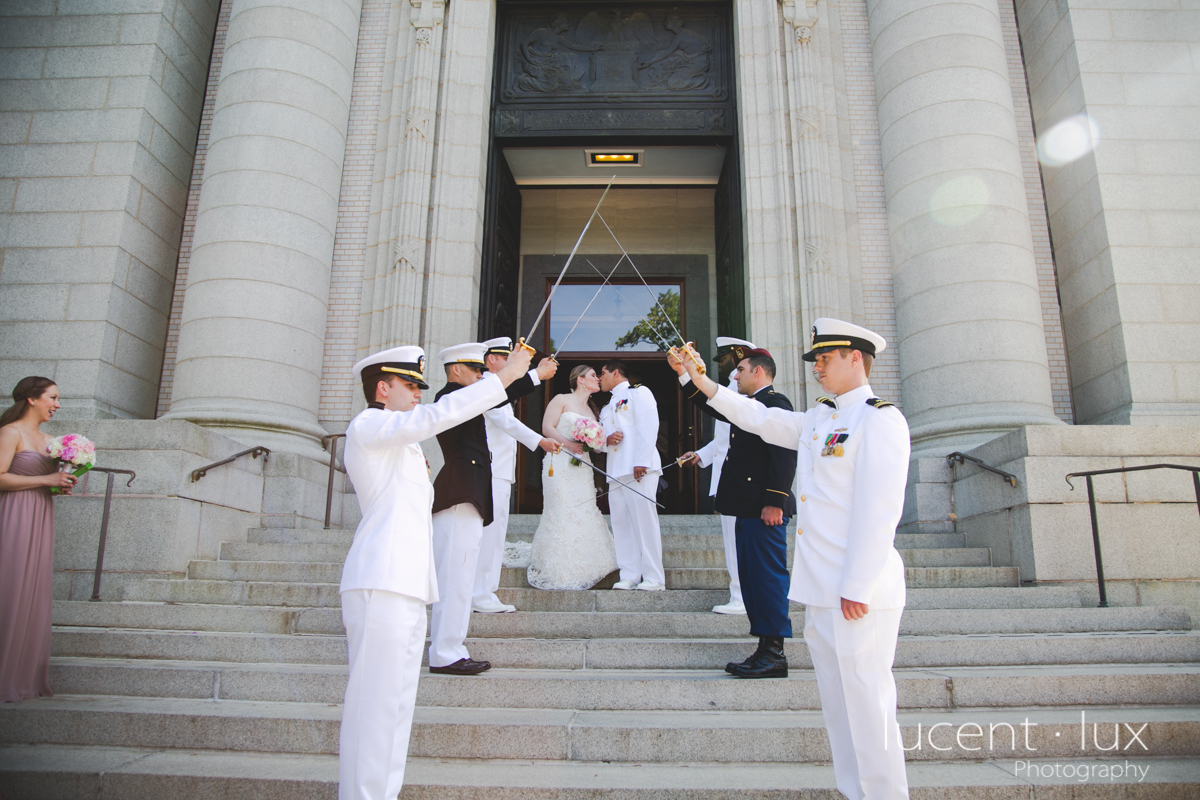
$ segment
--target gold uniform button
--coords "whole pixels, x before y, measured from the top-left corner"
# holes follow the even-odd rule
[[[818,435],[814,435],[813,438],[814,441],[818,439]]]
[[[474,465],[476,464],[476,462],[475,460],[471,460],[471,464]]]
[[[747,479],[748,483],[749,482],[752,480],[749,476]]]
[[[797,535],[802,535],[803,532],[802,529],[797,528]]]
[[[832,416],[833,419],[837,419],[838,416],[837,413],[834,413]]]
[[[801,502],[805,502],[806,500],[806,498],[803,494],[800,498]]]

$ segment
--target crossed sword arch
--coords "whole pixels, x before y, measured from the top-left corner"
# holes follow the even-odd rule
[[[697,357],[692,344],[684,338],[636,265],[599,211],[616,178],[615,174],[610,180],[584,227],[531,327],[528,336],[518,339],[518,346],[533,354],[537,351],[526,341],[532,338],[550,305],[555,293],[573,260],[593,220],[599,219],[620,250],[622,255],[609,273],[605,275],[590,260],[585,259],[589,265],[603,280],[577,320],[550,358],[556,362],[557,356],[593,304],[623,261],[628,262],[682,344],[682,352],[694,362],[702,375],[706,368]],[[679,349],[668,344],[649,321],[620,291],[616,286],[612,285],[613,290],[641,319],[651,333],[671,352],[678,353]],[[586,461],[576,460],[612,481],[619,484],[661,508],[662,504]],[[672,466],[681,463],[678,458]]]

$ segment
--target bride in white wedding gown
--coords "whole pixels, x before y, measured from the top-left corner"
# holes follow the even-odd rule
[[[571,393],[555,396],[548,405],[543,419],[542,434],[563,443],[563,452],[556,456],[544,456],[542,469],[543,511],[533,542],[527,576],[529,584],[537,589],[560,590],[576,590],[589,589],[617,568],[613,536],[597,506],[592,470],[581,464],[572,464],[571,456],[591,463],[590,455],[569,436],[579,417],[596,418],[587,399],[600,389],[598,379],[592,367],[580,366],[570,372]],[[548,474],[551,462],[554,466],[554,476]]]

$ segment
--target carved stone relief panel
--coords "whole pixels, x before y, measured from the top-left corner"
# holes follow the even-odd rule
[[[604,130],[729,134],[726,121],[731,110],[731,48],[729,10],[724,6],[701,4],[685,7],[650,4],[571,3],[555,7],[505,4],[502,9],[496,100],[496,134],[506,136]]]

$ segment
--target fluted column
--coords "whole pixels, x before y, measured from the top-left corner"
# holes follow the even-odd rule
[[[806,332],[817,318],[832,317],[860,323],[865,320],[858,249],[849,247],[850,223],[856,212],[852,180],[847,180],[843,167],[835,88],[832,92],[833,42],[829,32],[836,10],[817,0],[779,0],[783,21],[783,48],[787,82],[793,186],[796,208],[802,286],[801,330]],[[804,378],[809,391],[821,392],[819,385],[806,370]]]
[[[172,405],[166,418],[185,419],[219,430],[239,440],[292,451],[318,449],[322,431],[317,422],[329,281],[362,0],[234,0],[216,100],[195,228],[193,251],[182,314]]]
[[[411,0],[407,4],[395,6],[393,14],[399,15],[399,24],[393,34],[395,55],[389,79],[393,82],[386,118],[380,122],[380,138],[386,137],[386,147],[378,156],[384,167],[378,226],[373,252],[374,274],[367,276],[370,294],[369,345],[372,350],[419,341],[428,245],[428,230],[438,89],[442,57],[443,21],[445,6],[444,0]]]
[[[757,345],[771,350],[779,369],[774,385],[801,407],[804,394],[800,357],[804,342],[796,312],[801,306],[798,279],[799,263],[793,232],[794,207],[789,184],[790,163],[786,128],[788,111],[780,53],[781,14],[776,3],[759,0],[734,0],[734,15],[740,145],[742,149],[744,259],[746,267],[749,314],[749,336]]]
[[[996,0],[867,0],[891,246],[903,401],[917,450],[950,450],[978,443],[1025,424],[1060,424],[1053,411],[1037,278],[1006,58]]]

